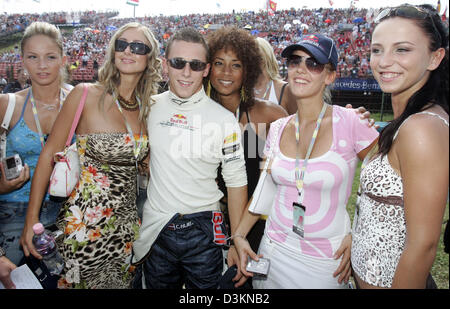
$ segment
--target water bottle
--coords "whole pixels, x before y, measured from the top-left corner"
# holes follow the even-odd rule
[[[64,267],[64,263],[63,259],[59,253],[57,249],[56,243],[53,237],[49,232],[45,231],[44,227],[41,223],[37,223],[33,226],[33,230],[35,234],[33,237],[33,244],[39,254],[43,257],[43,261],[47,268],[50,274],[55,275],[59,275],[62,271]]]

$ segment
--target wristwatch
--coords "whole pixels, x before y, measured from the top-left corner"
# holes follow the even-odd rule
[[[2,247],[0,247],[0,257],[2,257],[6,255],[6,253]]]

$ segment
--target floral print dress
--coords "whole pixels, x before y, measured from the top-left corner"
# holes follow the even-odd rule
[[[73,192],[62,208],[57,223],[64,236],[57,240],[59,250],[65,261],[65,267],[61,278],[58,284],[58,288],[129,288],[133,275],[133,268],[130,263],[133,242],[137,239],[140,223],[137,212],[136,201],[136,184],[137,173],[134,152],[134,142],[130,135],[125,133],[97,133],[77,136],[77,145],[81,166],[80,180]],[[135,140],[141,145],[141,150],[138,156],[138,162],[142,161],[149,152],[147,136],[135,136]]]

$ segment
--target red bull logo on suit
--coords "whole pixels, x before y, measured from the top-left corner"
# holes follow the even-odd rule
[[[213,212],[212,214],[213,232],[214,238],[214,242],[219,245],[225,245],[226,243],[226,236],[223,232],[222,228],[223,218],[223,214],[220,212]]]

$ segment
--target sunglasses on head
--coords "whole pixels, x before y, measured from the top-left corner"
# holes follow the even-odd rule
[[[306,66],[306,67],[310,72],[319,74],[320,73],[324,70],[325,64],[321,64],[317,62],[314,58],[295,55],[291,55],[287,60],[287,65],[289,69],[294,69],[299,68],[302,62],[304,61]]]
[[[430,16],[430,14],[425,10],[419,7],[413,6],[398,6],[400,7],[389,8],[385,9],[379,13],[377,17],[375,18],[374,23],[378,23],[384,19],[388,17],[396,17],[394,16],[402,17],[420,19],[424,19]]]
[[[208,64],[199,60],[194,60],[188,61],[182,58],[170,58],[172,59],[168,59],[169,65],[173,68],[179,70],[183,69],[186,65],[188,63],[189,63],[190,69],[193,71],[203,71],[206,67],[207,65]]]
[[[115,42],[115,51],[118,52],[124,52],[129,45],[131,53],[137,54],[139,55],[143,55],[147,54],[151,52],[151,48],[145,44],[141,42],[130,42],[130,43],[124,40],[118,39]]]
[[[429,18],[431,19],[431,22],[435,32],[439,37],[440,40],[441,38],[440,34],[432,17],[431,12],[423,8],[415,6],[407,5],[392,8],[388,8],[380,12],[374,20],[375,25],[376,24],[389,17],[401,17],[406,18],[419,19],[423,20]]]

